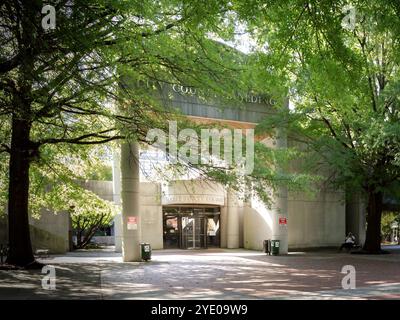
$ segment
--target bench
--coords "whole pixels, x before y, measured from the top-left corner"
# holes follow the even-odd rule
[[[39,249],[35,251],[35,255],[41,258],[45,258],[49,257],[49,250],[47,249]]]

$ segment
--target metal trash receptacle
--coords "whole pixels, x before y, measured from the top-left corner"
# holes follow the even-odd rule
[[[142,243],[140,244],[141,248],[141,259],[145,261],[151,260],[151,247],[149,243]]]
[[[263,243],[263,252],[267,254],[267,255],[271,255],[271,240],[264,240]]]
[[[271,240],[271,249],[272,255],[279,255],[280,241],[281,240]]]

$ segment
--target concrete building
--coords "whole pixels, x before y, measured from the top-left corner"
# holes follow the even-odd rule
[[[277,239],[281,241],[280,252],[284,254],[293,249],[328,246],[338,246],[343,240],[346,230],[346,218],[344,192],[322,189],[313,199],[301,193],[292,193],[283,188],[272,194],[273,202],[270,208],[254,196],[246,199],[241,195],[226,189],[223,185],[186,175],[173,179],[155,181],[146,177],[146,168],[149,156],[155,164],[164,161],[157,158],[159,153],[149,151],[136,145],[133,152],[116,152],[114,164],[114,201],[121,204],[121,197],[130,203],[124,207],[122,200],[122,213],[116,217],[115,240],[117,251],[137,250],[136,240],[147,242],[155,249],[175,248],[194,249],[215,247],[230,248],[243,248],[261,250],[265,239]],[[222,108],[215,103],[205,102],[198,97],[194,88],[174,85],[168,88],[162,88],[161,100],[166,108],[174,107],[193,120],[201,122],[219,122],[229,127],[243,129],[254,128],[259,121],[271,114],[271,101],[268,97],[248,95],[239,96],[245,104],[241,108],[226,106]],[[263,142],[275,148],[286,148],[288,141],[284,133],[279,132],[276,139],[265,138]],[[132,207],[132,199],[137,199],[136,207]],[[132,261],[138,258],[130,257],[125,261]],[[152,84],[142,83],[150,88]],[[139,166],[144,172],[140,173]],[[135,154],[135,159],[130,158]]]

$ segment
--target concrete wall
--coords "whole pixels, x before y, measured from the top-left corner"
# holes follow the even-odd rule
[[[113,182],[111,181],[88,180],[87,180],[85,181],[79,181],[79,184],[84,188],[91,191],[97,195],[104,200],[113,201]]]
[[[110,245],[110,246],[115,244],[115,240],[114,236],[94,236],[91,240],[91,242],[93,242],[97,244]]]
[[[299,193],[289,193],[288,206],[288,215],[289,246],[291,249],[300,248],[334,246],[339,246],[344,240],[346,228],[345,217],[344,193],[335,192],[321,191],[315,198],[311,198]]]
[[[147,182],[140,182],[140,214],[142,233],[142,241],[150,243],[153,249],[163,249],[163,220],[162,216],[161,195],[161,188],[160,184]]]
[[[210,181],[198,180],[178,180],[176,181],[172,181],[166,185],[163,185],[162,190],[162,204],[165,205],[193,204],[194,205],[217,205],[221,206],[225,205],[225,201],[226,193],[222,185]]]
[[[69,218],[67,213],[63,212],[59,213],[56,216],[53,212],[43,209],[39,219],[29,218],[30,226],[30,233],[33,251],[40,249],[47,249],[51,253],[64,253],[69,250]],[[8,237],[7,216],[5,215],[0,218],[0,244],[8,244]]]
[[[244,248],[248,249],[257,250],[262,250],[263,246],[263,240],[271,238],[272,234],[272,211],[262,202],[259,199],[255,198],[245,203],[244,209],[243,226]]]
[[[239,211],[239,246],[240,248],[244,248],[244,218],[245,208],[243,203],[243,205]]]
[[[69,214],[66,212],[60,212],[56,214],[50,210],[43,209],[41,211],[41,215],[39,219],[30,218],[32,246],[34,250],[41,249],[48,249],[52,253],[64,253],[70,250],[69,236],[70,224]]]
[[[322,182],[321,185],[314,188],[319,191],[314,197],[298,192],[288,192],[288,237],[290,249],[315,247],[334,246],[338,246],[345,240],[346,228],[345,193],[335,190],[329,190]],[[293,172],[301,172],[304,168],[304,164],[302,159],[297,159],[290,162],[290,170]],[[288,139],[288,147],[294,147],[308,153],[306,144],[304,144],[292,139]],[[325,168],[319,168],[317,174],[327,178],[333,174],[327,165]]]

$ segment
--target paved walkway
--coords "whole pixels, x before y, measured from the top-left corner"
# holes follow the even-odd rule
[[[41,281],[44,275],[40,270],[20,271],[0,271],[0,299],[347,299],[400,299],[400,250],[396,247],[392,247],[392,254],[375,256],[357,255],[327,251],[322,252],[294,253],[284,256],[268,256],[257,251],[220,249],[195,251],[173,250],[153,251],[152,261],[140,263],[123,263],[120,254],[109,251],[72,252],[64,256],[52,256],[42,262],[56,266],[56,290],[42,290]],[[353,265],[356,271],[356,289],[343,290],[341,284],[344,276],[341,272],[343,265]]]

